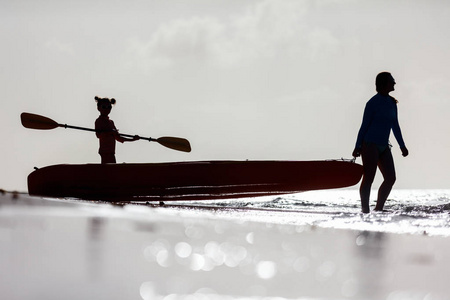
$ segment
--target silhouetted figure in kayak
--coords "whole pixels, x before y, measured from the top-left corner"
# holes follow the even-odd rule
[[[113,121],[109,119],[109,115],[111,111],[112,107],[117,101],[113,98],[101,98],[96,96],[95,99],[97,103],[97,108],[100,113],[100,115],[95,122],[96,135],[99,139],[99,153],[101,157],[101,164],[112,163],[116,163],[115,154],[115,146],[116,140],[122,143],[128,141],[134,141],[139,140],[139,136],[135,136],[132,138],[126,138],[121,136],[115,126]]]
[[[354,157],[362,156],[363,168],[363,179],[360,188],[360,193],[362,209],[362,213],[370,213],[369,203],[371,187],[378,167],[383,175],[384,180],[379,189],[375,211],[382,211],[388,196],[396,180],[396,176],[389,138],[391,130],[392,130],[404,157],[408,156],[408,150],[405,145],[399,124],[398,119],[397,105],[398,101],[388,94],[394,90],[395,81],[391,74],[387,72],[382,72],[376,76],[376,89],[378,93],[368,101],[365,108],[361,127],[358,134],[355,148],[353,152]]]

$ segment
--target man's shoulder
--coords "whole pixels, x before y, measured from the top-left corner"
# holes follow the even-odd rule
[[[381,95],[377,93],[371,98],[370,99],[367,103],[367,105],[371,106],[375,106],[382,105],[386,102],[386,96]],[[391,98],[393,97],[389,96],[387,97]]]
[[[378,94],[375,95],[368,100],[366,104],[366,107],[371,107],[375,106],[379,103],[379,99],[380,99]]]
[[[382,97],[381,95],[377,93],[378,94],[376,94],[370,98],[369,102],[375,102],[380,101]]]

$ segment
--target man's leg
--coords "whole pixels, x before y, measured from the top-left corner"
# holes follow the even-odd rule
[[[382,211],[385,203],[389,195],[396,180],[396,174],[392,154],[390,149],[388,147],[382,154],[379,159],[378,166],[383,176],[384,180],[379,189],[378,194],[377,204],[376,205],[375,210]]]
[[[378,150],[375,144],[369,144],[371,145],[364,144],[362,148],[361,154],[363,163],[363,177],[362,182],[360,188],[360,192],[362,212],[365,213],[369,213],[370,211],[369,205],[371,188],[373,182],[375,177],[378,161],[379,155]]]

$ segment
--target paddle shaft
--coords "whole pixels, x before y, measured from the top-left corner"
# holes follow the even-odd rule
[[[69,125],[65,124],[58,124],[59,127],[81,130],[93,132],[97,132],[95,129],[82,127]],[[141,140],[142,139],[150,141],[156,141],[158,140],[150,137],[143,137],[139,136]],[[119,133],[120,136],[132,138],[136,135],[125,134]]]

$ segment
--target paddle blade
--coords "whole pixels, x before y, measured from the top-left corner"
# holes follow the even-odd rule
[[[53,120],[46,117],[34,114],[24,112],[24,113],[21,114],[21,122],[24,127],[32,129],[46,130],[51,129],[58,128],[59,124]]]
[[[171,137],[161,137],[155,140],[157,141],[157,142],[165,147],[180,151],[187,152],[191,152],[191,147],[189,141],[183,138]]]

